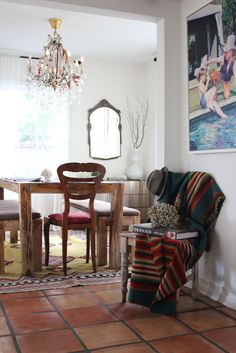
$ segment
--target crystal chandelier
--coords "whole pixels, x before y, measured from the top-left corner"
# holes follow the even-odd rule
[[[83,69],[84,58],[82,56],[77,60],[71,61],[71,52],[63,48],[61,36],[57,32],[61,24],[62,20],[57,18],[51,18],[49,21],[51,26],[54,30],[53,35],[48,34],[48,45],[45,46],[43,56],[38,61],[37,65],[33,65],[31,57],[29,59],[27,73],[27,84],[29,88],[39,88],[45,87],[51,90],[52,89],[59,95],[63,93],[67,93],[70,101],[75,98],[79,98],[79,94],[81,91],[81,85],[83,84],[85,76]]]

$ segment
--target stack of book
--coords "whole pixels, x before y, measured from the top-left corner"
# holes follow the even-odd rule
[[[183,239],[194,238],[198,236],[198,232],[196,231],[189,230],[186,228],[171,228],[155,227],[150,223],[142,223],[138,224],[134,224],[129,226],[129,231],[132,232],[137,233],[148,234],[159,237],[163,237],[171,239]]]

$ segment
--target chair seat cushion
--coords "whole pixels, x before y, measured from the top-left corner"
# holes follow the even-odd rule
[[[95,211],[97,216],[109,217],[110,215],[110,213],[111,203],[109,202],[97,200],[95,198],[94,205],[94,209]],[[81,210],[86,212],[88,209],[89,201],[87,200],[80,200],[78,201],[71,201],[70,204],[73,207]],[[123,207],[123,216],[136,216],[140,214],[139,210],[132,208],[127,207]]]
[[[91,218],[89,214],[84,212],[70,212],[68,216],[68,224],[82,224],[86,223],[87,224],[91,222]],[[49,218],[53,221],[60,222],[62,221],[63,215],[62,213],[56,213],[48,215],[48,219]]]
[[[0,200],[0,221],[9,220],[19,220],[19,202],[16,200]],[[32,219],[36,219],[41,218],[41,214],[40,213],[33,210],[32,211]]]

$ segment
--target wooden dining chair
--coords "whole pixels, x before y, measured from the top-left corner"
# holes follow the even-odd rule
[[[96,217],[94,209],[94,201],[97,189],[105,174],[106,170],[103,165],[95,163],[81,163],[73,162],[60,165],[57,170],[57,173],[62,186],[64,197],[64,208],[63,213],[59,213],[51,214],[44,218],[44,229],[45,251],[45,264],[47,267],[49,260],[49,235],[50,225],[55,225],[62,228],[62,249],[63,267],[64,275],[67,275],[67,252],[68,230],[76,230],[87,229],[87,261],[88,259],[88,250],[89,238],[91,241],[91,251],[93,272],[96,272],[95,243],[96,221]],[[88,212],[70,212],[70,200],[83,200],[85,199],[89,199],[89,208]]]
[[[107,248],[108,228],[111,229],[112,221],[111,206],[110,202],[103,201],[95,199],[94,204],[94,209],[96,214],[97,232],[97,264],[101,266],[107,265]],[[123,206],[122,229],[132,224],[136,224],[141,222],[139,210],[132,208],[127,207]],[[88,200],[82,200],[80,201],[71,201],[70,204],[73,209],[77,209],[81,211],[88,212],[89,204]],[[110,232],[109,237],[109,249],[111,252],[111,244],[112,238]],[[112,267],[111,260],[111,256],[109,256],[109,267]]]

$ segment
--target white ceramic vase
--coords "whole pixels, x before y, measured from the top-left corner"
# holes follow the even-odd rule
[[[131,157],[131,163],[129,167],[128,167],[126,171],[126,176],[127,174],[128,179],[135,180],[141,180],[143,176],[143,171],[139,163],[139,153],[137,149],[135,149]]]

